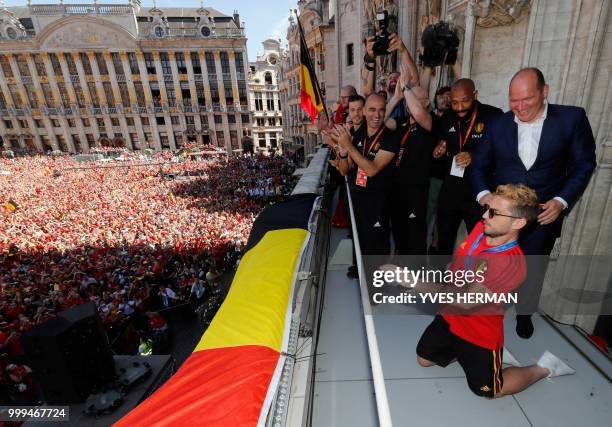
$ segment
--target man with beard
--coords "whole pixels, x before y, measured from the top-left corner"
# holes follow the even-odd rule
[[[400,255],[426,255],[426,214],[429,178],[429,170],[435,141],[431,138],[432,118],[429,112],[430,103],[426,91],[419,86],[410,87],[408,69],[406,65],[402,63],[400,79],[392,103],[397,103],[400,98],[404,100],[409,118],[407,122],[395,124],[400,142],[399,152],[394,162],[395,166],[392,189],[390,195],[391,221],[391,227],[395,245],[395,254]]]
[[[462,220],[465,222],[467,230],[472,230],[482,213],[481,208],[474,198],[469,181],[472,153],[482,138],[483,134],[491,119],[504,113],[500,109],[477,101],[477,93],[473,81],[469,79],[459,79],[451,86],[451,109],[441,119],[440,130],[440,141],[434,150],[434,158],[440,158],[446,155],[445,174],[438,201],[437,225],[438,229],[438,254],[443,255],[452,255],[459,226]]]

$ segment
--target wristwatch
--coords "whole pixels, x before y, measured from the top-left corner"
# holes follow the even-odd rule
[[[348,158],[349,157],[348,154],[347,152],[347,154],[343,156],[339,154],[338,155],[339,158],[344,160]]]
[[[408,91],[406,90],[410,91],[411,89],[411,87],[407,85],[404,85],[402,89],[404,91]]]

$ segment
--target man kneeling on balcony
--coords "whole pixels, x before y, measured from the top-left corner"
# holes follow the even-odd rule
[[[428,367],[436,365],[445,367],[456,359],[464,370],[470,389],[479,396],[493,398],[518,393],[543,378],[571,374],[575,371],[550,352],[545,351],[536,364],[525,367],[514,366],[501,370],[502,362],[518,365],[515,359],[503,356],[504,329],[503,303],[520,285],[526,277],[526,263],[524,255],[517,243],[519,233],[538,217],[538,201],[535,191],[523,185],[509,185],[499,185],[480,221],[457,249],[450,267],[444,274],[455,273],[453,281],[446,286],[436,283],[419,282],[408,287],[411,293],[430,294],[445,293],[447,304],[443,304],[440,312],[426,329],[417,346],[417,361],[421,366]],[[465,280],[459,281],[458,277],[467,278],[471,271],[472,282]],[[462,269],[463,275],[456,275]]]

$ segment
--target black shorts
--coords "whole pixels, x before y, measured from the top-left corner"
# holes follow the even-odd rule
[[[496,350],[487,349],[466,341],[452,333],[448,323],[438,314],[433,321],[425,330],[417,346],[417,355],[440,366],[445,367],[455,359],[459,362],[465,373],[469,388],[478,396],[491,398],[501,391],[503,384],[502,366],[503,347]]]

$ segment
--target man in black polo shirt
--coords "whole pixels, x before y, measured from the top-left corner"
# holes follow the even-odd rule
[[[395,133],[384,127],[385,101],[383,97],[377,94],[370,94],[366,100],[364,111],[366,126],[360,126],[352,137],[347,127],[337,127],[334,131],[333,138],[338,142],[341,152],[347,152],[339,156],[338,168],[347,178],[354,208],[355,220],[360,242],[361,250],[364,255],[383,255],[389,253],[389,213],[387,203],[387,196],[390,189],[393,170],[392,162],[397,152],[399,142]]]
[[[490,120],[496,116],[503,114],[501,109],[477,102],[477,93],[473,81],[469,79],[459,79],[451,86],[451,109],[440,120],[440,141],[434,150],[434,157],[439,158],[446,155],[446,173],[439,196],[437,221],[438,231],[438,253],[442,255],[452,255],[459,225],[463,219],[469,233],[482,215],[482,208],[476,203],[469,183],[470,165],[472,158],[472,153],[483,136],[484,130]]]
[[[395,125],[400,143],[398,154],[394,162],[395,166],[392,189],[390,195],[391,221],[391,229],[395,244],[395,254],[400,255],[426,255],[427,224],[426,220],[427,202],[429,183],[429,172],[434,145],[434,141],[431,135],[432,123],[432,118],[428,111],[430,104],[427,93],[421,86],[410,87],[406,65],[402,64],[400,78],[394,99],[401,98],[407,107],[408,121]]]

